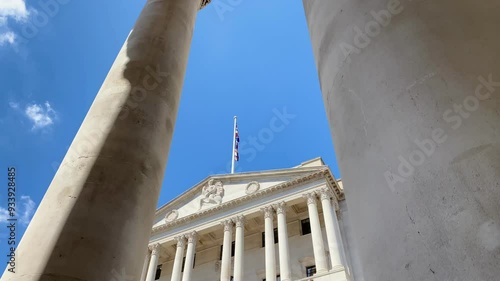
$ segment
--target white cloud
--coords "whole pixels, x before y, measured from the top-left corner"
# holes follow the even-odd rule
[[[11,45],[15,43],[16,36],[14,32],[9,31],[1,34],[0,35],[0,46],[2,46],[7,43],[11,44]]]
[[[13,101],[9,102],[9,106],[14,109],[18,109],[19,108],[19,104],[16,102],[11,102]]]
[[[7,44],[14,45],[16,41],[16,34],[10,30],[7,24],[9,19],[13,19],[17,22],[23,22],[27,20],[30,13],[26,6],[25,0],[0,0],[0,28],[3,30],[0,30],[0,46]]]
[[[34,201],[28,196],[23,195],[19,201],[16,205],[17,213],[16,211],[15,217],[20,224],[26,227],[30,222],[34,213],[36,205]],[[0,223],[8,223],[8,219],[10,219],[9,212],[7,209],[0,207]]]
[[[35,104],[27,105],[24,113],[33,124],[33,130],[44,128],[53,124],[55,119],[57,115],[56,111],[52,108],[49,102],[45,102],[43,105]]]
[[[23,211],[18,214],[18,219],[21,224],[25,226],[27,226],[31,220],[32,217],[34,213],[36,204],[35,203],[30,197],[31,196],[21,196],[22,209],[19,209]]]
[[[9,218],[9,214],[8,210],[1,207],[0,208],[0,223],[6,223]]]
[[[25,0],[1,0],[0,3],[0,23],[2,19],[5,22],[8,17],[12,18],[17,21],[21,21],[26,19],[28,17],[29,13],[26,7],[26,5]]]
[[[35,131],[39,129],[46,129],[53,125],[58,118],[58,114],[56,111],[48,101],[42,104],[32,103],[23,105],[16,101],[10,101],[8,104],[11,109],[27,118],[32,125],[32,131]]]

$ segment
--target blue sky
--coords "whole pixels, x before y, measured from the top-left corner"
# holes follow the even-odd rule
[[[163,186],[158,205],[162,205],[211,174],[228,173],[231,156],[233,116],[237,114],[240,137],[240,160],[235,171],[251,171],[292,167],[320,155],[338,178],[340,176],[336,163],[301,1],[277,0],[273,1],[257,0],[215,0],[198,14],[180,107]],[[116,56],[145,2],[136,0],[123,1],[29,0],[0,0],[0,91],[2,98],[0,121],[2,128],[0,135],[1,164],[5,183],[7,176],[6,167],[15,166],[17,170],[17,199],[22,220],[18,233],[19,240],[33,212],[39,204],[71,142]],[[4,224],[7,189],[6,185],[0,193],[0,222]],[[0,249],[6,248],[6,229],[0,227]],[[40,3],[58,3],[48,9]]]

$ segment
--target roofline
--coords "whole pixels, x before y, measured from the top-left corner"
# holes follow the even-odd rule
[[[326,165],[323,160],[322,157],[317,157],[312,159],[311,159],[301,163],[300,165],[293,167],[295,168],[300,167],[315,161],[320,160],[322,164],[322,166],[326,166]]]

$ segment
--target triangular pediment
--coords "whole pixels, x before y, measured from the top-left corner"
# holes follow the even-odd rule
[[[315,173],[322,172],[330,173],[328,168],[318,157],[319,161],[315,159],[305,162],[301,165],[293,168],[287,169],[264,171],[210,176],[200,182],[157,210],[153,227],[154,228],[177,221],[197,213],[205,212],[230,202],[240,200],[274,187],[303,178]]]

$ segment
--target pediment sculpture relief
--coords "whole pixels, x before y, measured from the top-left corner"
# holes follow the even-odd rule
[[[200,201],[200,205],[199,209],[203,208],[203,204],[210,204],[219,205],[222,203],[222,199],[224,195],[224,190],[222,182],[220,180],[210,179],[207,185],[203,187]]]

